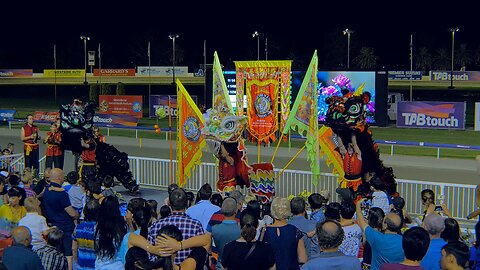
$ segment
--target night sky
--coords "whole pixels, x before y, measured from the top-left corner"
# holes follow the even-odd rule
[[[380,2],[356,1],[352,3],[337,1],[291,1],[286,5],[279,1],[170,1],[147,1],[111,2],[99,1],[64,1],[60,3],[41,1],[34,3],[2,3],[0,18],[2,33],[0,40],[0,68],[33,68],[35,72],[41,72],[45,68],[53,68],[53,45],[57,43],[57,68],[83,68],[84,59],[83,44],[79,35],[87,35],[92,38],[88,43],[88,50],[97,50],[100,41],[102,49],[102,68],[131,68],[148,65],[147,42],[151,41],[151,57],[152,65],[166,66],[171,64],[172,43],[167,36],[171,33],[179,34],[177,41],[177,65],[189,65],[191,72],[203,64],[203,42],[207,41],[207,63],[213,62],[213,50],[218,51],[222,64],[233,69],[233,60],[253,60],[257,58],[257,39],[251,36],[254,31],[261,31],[268,39],[269,59],[293,59],[296,71],[306,69],[314,49],[318,49],[320,69],[338,69],[346,65],[347,39],[341,32],[347,27],[355,31],[351,37],[351,62],[361,47],[372,47],[379,58],[379,66],[391,69],[409,69],[409,50],[410,34],[414,33],[414,50],[424,46],[433,53],[439,48],[451,49],[451,34],[447,28],[458,27],[462,30],[454,36],[456,47],[465,42],[472,51],[480,45],[478,15],[474,4],[453,1],[450,6],[438,1],[384,1]],[[260,38],[261,59],[265,58],[265,38]]]

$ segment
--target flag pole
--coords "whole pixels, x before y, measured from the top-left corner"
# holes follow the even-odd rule
[[[151,93],[151,57],[150,40],[148,43],[148,48],[147,52],[148,56],[148,63],[149,67],[148,71],[149,81],[149,89],[148,93],[149,107],[149,117],[152,114],[151,109],[150,99]],[[158,125],[158,120],[157,123]]]
[[[260,163],[260,144],[261,144],[259,139],[257,139],[258,144],[257,145],[257,150],[258,148],[257,153],[257,163]]]
[[[279,173],[276,177],[277,180],[289,166],[299,155],[305,148],[306,146],[305,144],[291,159],[286,165]]]
[[[55,98],[54,96],[55,104],[57,101],[57,88],[56,71],[57,67],[56,54],[56,44],[54,44],[54,71],[55,69],[54,74],[54,94]]]
[[[98,50],[99,63],[100,77],[99,79],[100,83],[100,91],[101,93],[102,77],[102,73],[101,68],[102,70],[101,54],[101,43],[99,43]]]
[[[282,133],[281,132],[281,136],[278,141],[276,148],[274,152],[270,163],[274,164],[273,163],[273,162],[277,153],[277,152],[279,148],[279,146],[283,138],[284,134]]]
[[[174,183],[173,170],[173,150],[172,131],[172,118],[171,113],[172,115],[171,104],[170,95],[168,96],[169,122],[169,129],[170,153],[170,176],[170,183]]]

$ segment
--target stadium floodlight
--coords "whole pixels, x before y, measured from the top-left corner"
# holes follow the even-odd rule
[[[177,34],[170,34],[169,37],[172,41],[172,68],[173,68],[172,72],[173,84],[176,84],[175,77],[175,59],[176,61],[175,54],[175,42],[178,37],[179,39],[179,35]]]
[[[349,69],[350,59],[350,35],[354,33],[354,30],[348,29],[348,28],[344,30],[343,31],[343,35],[347,35],[347,69]]]
[[[257,60],[259,60],[260,56],[260,37],[263,37],[264,35],[263,33],[256,31],[252,34],[252,37],[257,37]]]
[[[83,40],[84,46],[84,57],[85,65],[84,67],[85,71],[84,84],[88,84],[87,79],[87,41],[91,40],[90,39],[90,37],[82,35],[81,37],[80,35],[80,39]]]
[[[449,28],[450,33],[451,31],[452,37],[452,42],[451,59],[451,70],[450,79],[451,83],[449,88],[452,89],[454,88],[453,83],[453,79],[454,61],[454,45],[455,33],[460,31],[461,30],[457,27],[453,27],[455,28]]]

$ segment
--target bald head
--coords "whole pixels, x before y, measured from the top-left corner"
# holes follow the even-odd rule
[[[31,241],[31,235],[30,231],[27,227],[23,226],[19,226],[15,228],[14,228],[12,232],[12,236],[14,241],[14,243],[19,244],[26,245],[24,246],[29,246]]]
[[[423,224],[424,229],[426,229],[429,234],[431,238],[438,238],[445,227],[445,222],[443,217],[436,213],[431,213],[426,216],[424,221]]]
[[[53,182],[62,185],[64,181],[64,174],[63,170],[58,168],[53,168],[55,169],[51,169],[50,174],[50,178],[51,182]]]
[[[399,232],[402,226],[402,222],[400,216],[396,213],[391,212],[385,216],[385,221],[386,229],[391,232]]]
[[[331,220],[327,220],[317,224],[316,231],[318,238],[319,247],[320,247],[322,251],[331,251],[338,250],[338,248],[341,244],[343,240],[344,236],[344,232],[341,226],[338,222]]]

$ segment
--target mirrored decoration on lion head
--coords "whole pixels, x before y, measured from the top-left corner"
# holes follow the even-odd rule
[[[203,115],[205,122],[205,126],[202,130],[202,134],[207,138],[205,139],[215,140],[223,142],[235,142],[239,140],[243,131],[244,127],[246,123],[246,116],[237,116],[225,111],[221,112],[215,109],[209,109]]]
[[[59,129],[62,134],[62,148],[66,150],[70,150],[77,153],[81,152],[80,138],[90,137],[89,130],[90,132],[93,125],[93,121],[95,104],[94,102],[83,102],[79,99],[74,99],[73,103],[61,105],[59,110],[60,118],[60,127]]]

